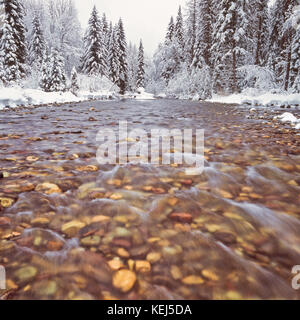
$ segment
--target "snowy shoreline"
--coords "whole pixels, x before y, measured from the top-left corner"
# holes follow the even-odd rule
[[[300,107],[300,94],[276,93],[263,93],[257,94],[242,93],[240,94],[235,94],[227,96],[220,96],[216,95],[211,98],[206,102],[229,104],[235,104],[243,106],[248,105],[252,111],[263,107],[272,108],[288,109],[293,110]],[[300,118],[298,118],[292,113],[283,111],[281,115],[277,116],[274,116],[273,120],[279,121],[283,123],[289,123],[291,127],[297,130],[300,130]]]
[[[125,98],[140,100],[151,100],[155,99],[153,95],[144,91],[140,89],[137,93],[131,94],[126,94],[122,96],[111,91],[106,90],[94,92],[84,91],[79,91],[77,96],[70,92],[45,92],[41,90],[35,89],[25,89],[17,87],[10,88],[0,88],[0,110],[6,110],[4,109],[23,107],[37,106],[49,104],[49,105],[71,103],[86,102],[96,100],[110,101]]]

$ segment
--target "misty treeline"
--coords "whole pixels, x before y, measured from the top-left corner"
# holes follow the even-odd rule
[[[1,0],[1,25],[0,78],[3,85],[8,86],[16,84],[33,88],[40,88],[47,92],[71,90],[75,94],[80,88],[92,91],[103,88],[103,86],[118,87],[121,94],[128,90],[132,91],[144,86],[144,50],[142,40],[138,48],[131,44],[127,45],[123,23],[121,19],[114,25],[107,19],[105,14],[100,15],[95,6],[92,10],[87,29],[83,32],[78,18],[78,14],[73,0]]]
[[[239,92],[251,88],[256,90],[300,92],[300,26],[299,16],[300,12],[297,0],[277,0],[271,8],[268,0],[188,0],[185,8],[180,8],[176,17],[170,19],[164,42],[160,44],[152,60],[145,62],[144,50],[142,42],[137,46],[127,43],[122,19],[115,24],[109,21],[104,13],[98,12],[94,6],[86,30],[82,30],[73,0],[1,0],[0,79],[3,85],[8,86],[16,84],[31,88],[40,88],[48,92],[71,90],[75,95],[78,90],[94,91],[116,87],[122,95],[126,91],[135,91],[141,86],[154,93],[165,93],[170,96],[208,99],[213,93],[228,94]]]
[[[210,97],[212,93],[229,94],[243,91],[248,88],[267,91],[281,91],[300,92],[300,35],[299,2],[295,0],[277,0],[271,8],[268,0],[189,0],[182,13],[181,7],[176,18],[171,17],[164,43],[160,45],[154,56],[153,63],[150,73],[150,81],[148,85],[148,89],[157,93],[164,92],[176,96],[190,96],[205,99]]]

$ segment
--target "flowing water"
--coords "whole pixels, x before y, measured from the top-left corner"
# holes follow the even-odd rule
[[[299,292],[292,288],[292,267],[300,264],[300,137],[287,127],[271,120],[273,116],[265,109],[248,120],[249,108],[206,103],[167,100],[139,101],[94,102],[2,111],[0,117],[0,264],[6,268],[6,290],[0,291],[3,299],[299,299]],[[128,130],[140,128],[150,131],[155,128],[178,129],[205,129],[205,168],[203,174],[189,176],[182,165],[153,165],[149,164],[99,165],[95,158],[97,149],[96,134],[100,128],[109,127],[118,130],[119,121],[128,120]]]

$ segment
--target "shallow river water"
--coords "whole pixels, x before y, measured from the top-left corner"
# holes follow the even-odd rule
[[[299,292],[292,288],[292,267],[300,263],[300,137],[288,127],[273,121],[273,116],[264,110],[248,119],[249,108],[217,104],[168,100],[138,101],[94,102],[12,110],[0,112],[0,264],[6,269],[6,290],[0,291],[1,299],[299,299]],[[205,168],[203,174],[189,176],[182,165],[99,165],[95,157],[97,149],[96,134],[100,128],[109,127],[117,130],[119,121],[128,120],[128,130],[142,128],[148,131],[155,128],[178,129],[205,129]]]

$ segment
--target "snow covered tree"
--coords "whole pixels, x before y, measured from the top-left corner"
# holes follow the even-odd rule
[[[178,53],[180,57],[180,60],[183,61],[184,59],[184,34],[183,19],[181,6],[180,5],[178,12],[177,19],[176,17],[175,33],[175,37],[178,47]]]
[[[295,92],[299,92],[299,86],[300,88],[299,80],[300,54],[300,7],[296,5],[295,1],[291,1],[285,14],[285,20],[283,28],[283,40],[284,48],[282,56],[282,64],[284,67],[284,90],[291,90]]]
[[[213,6],[210,0],[201,0],[198,5],[198,15],[196,33],[195,45],[195,49],[194,56],[192,64],[195,67],[201,68],[204,62],[207,66],[211,66],[211,51],[212,41],[213,11]]]
[[[47,49],[46,47],[43,53],[43,58],[41,70],[40,87],[43,91],[48,92],[49,92],[50,81],[51,67],[50,60],[50,56]]]
[[[185,26],[186,32],[185,54],[185,55],[187,63],[189,66],[193,63],[195,56],[196,49],[197,27],[197,17],[198,13],[197,6],[197,0],[189,0],[187,4],[187,13],[186,28]]]
[[[300,93],[300,30],[298,30],[293,42],[292,49],[292,54],[291,59],[292,57],[291,80],[291,87],[293,92],[296,93]]]
[[[39,18],[37,14],[34,17],[32,24],[33,24],[32,34],[31,41],[29,48],[29,59],[30,65],[36,64],[35,65],[39,66],[41,65],[43,61],[43,57],[46,46],[44,37]]]
[[[266,65],[268,54],[267,46],[269,39],[269,30],[268,26],[269,12],[269,0],[256,0],[251,3],[250,7],[250,11],[251,15],[255,17],[254,24],[249,25],[248,31],[253,32],[253,53],[256,65],[262,66]]]
[[[2,30],[1,42],[0,46],[1,50],[1,64],[3,69],[4,69],[2,81],[8,84],[18,80],[25,76],[25,64],[27,56],[27,52],[25,38],[26,29],[24,23],[24,8],[22,4],[19,0],[2,0],[1,3],[4,9],[4,24]]]
[[[295,34],[295,30],[291,24],[290,19],[293,13],[294,9],[298,3],[297,0],[276,0],[271,10],[271,24],[270,41],[269,50],[270,54],[268,62],[268,65],[272,70],[275,74],[278,81],[279,86],[287,91],[291,85],[290,80],[290,76],[292,60],[292,47],[293,39]]]
[[[82,32],[80,23],[78,18],[78,14],[74,0],[47,0],[46,5],[46,19],[45,24],[48,30],[44,37],[47,37],[49,47],[57,47],[64,58],[67,72],[70,73],[74,65],[79,65],[81,56],[83,55]]]
[[[118,30],[118,25],[116,25],[113,29],[111,34],[109,46],[109,56],[108,60],[109,62],[109,74],[111,81],[115,84],[117,84],[119,79],[120,70],[119,61],[119,48],[117,36]]]
[[[181,59],[181,54],[175,32],[175,27],[173,18],[172,16],[170,22],[168,26],[164,44],[160,49],[162,53],[161,54],[162,59],[163,57],[162,66],[162,71],[161,75],[167,84],[171,78],[175,75],[176,71],[178,71],[180,67]]]
[[[73,67],[71,74],[71,91],[75,96],[79,90],[78,76],[77,71],[75,67]]]
[[[56,92],[63,91],[66,89],[66,84],[65,67],[64,60],[62,56],[60,54],[57,49],[53,49],[51,53],[49,66],[48,67],[48,81],[47,88],[48,86],[48,91],[52,92]]]
[[[134,92],[135,92],[137,88],[137,84],[138,64],[138,52],[136,46],[137,45],[134,45],[130,42],[128,46],[127,52],[128,72],[128,84],[127,86],[129,91]]]
[[[88,24],[88,29],[84,39],[85,51],[84,55],[82,59],[83,64],[82,68],[83,72],[89,75],[102,76],[107,76],[107,53],[105,45],[105,36],[103,35],[103,31],[96,7],[94,7]]]
[[[118,50],[119,73],[118,85],[120,89],[120,93],[123,94],[125,93],[127,85],[128,77],[127,50],[127,46],[125,34],[122,19],[120,19],[118,23],[116,31],[116,35]]]
[[[144,65],[145,67],[144,56],[144,50],[142,40],[140,42],[138,57],[138,66],[137,83],[137,87],[140,88],[140,87],[144,88],[145,86],[145,70]]]
[[[174,21],[173,17],[171,17],[168,27],[166,36],[165,41],[166,45],[167,44],[173,41],[175,33],[175,28]]]
[[[247,50],[247,45],[250,41],[247,37],[248,33],[246,31],[248,24],[247,20],[247,15],[243,1],[235,0],[222,0],[219,4],[219,11],[216,22],[213,38],[213,43],[211,52],[213,53],[213,65],[214,75],[213,73],[214,90],[217,92],[231,93],[239,91],[238,78],[238,68],[244,65],[248,58],[249,59],[250,54]]]

